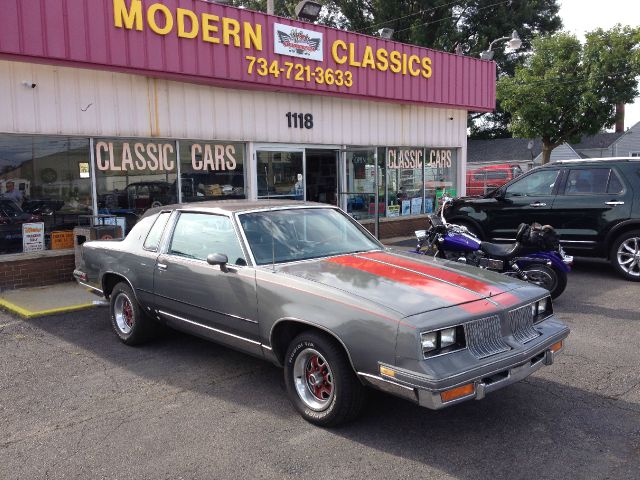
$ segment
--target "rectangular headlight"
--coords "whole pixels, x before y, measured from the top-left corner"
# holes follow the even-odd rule
[[[423,356],[426,358],[444,353],[447,353],[464,348],[466,346],[465,341],[464,328],[461,324],[457,326],[430,332],[422,333],[420,339]]]
[[[533,317],[533,322],[537,323],[545,319],[550,316],[553,312],[551,297],[545,297],[531,305]]]
[[[422,350],[424,354],[426,354],[433,351],[437,349],[437,344],[438,332],[430,332],[428,333],[423,333],[421,336],[421,340]]]
[[[441,349],[452,345],[456,343],[456,328],[449,328],[440,331],[441,345]]]

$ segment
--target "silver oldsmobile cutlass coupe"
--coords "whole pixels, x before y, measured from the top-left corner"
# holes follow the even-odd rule
[[[94,241],[83,244],[82,259],[74,274],[76,280],[109,298],[113,330],[124,343],[132,346],[146,339],[159,322],[266,359],[284,367],[285,384],[292,403],[307,421],[328,427],[355,418],[363,404],[366,385],[406,398],[427,408],[438,409],[472,399],[482,399],[488,393],[525,378],[543,366],[552,364],[570,330],[553,316],[551,299],[545,290],[511,278],[469,266],[388,250],[342,210],[328,205],[278,201],[263,202],[227,201],[160,207],[149,211],[122,241]]]

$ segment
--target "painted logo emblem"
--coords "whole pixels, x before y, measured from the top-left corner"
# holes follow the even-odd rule
[[[304,58],[319,61],[323,61],[323,34],[321,33],[277,23],[274,26],[274,51],[278,54]]]

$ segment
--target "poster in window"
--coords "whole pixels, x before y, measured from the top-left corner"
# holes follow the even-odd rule
[[[402,200],[402,215],[409,215],[411,212],[411,200]]]
[[[44,222],[38,222],[36,223],[26,223],[22,224],[23,250],[24,253],[30,252],[41,251],[45,249],[44,238]]]
[[[387,216],[390,217],[398,217],[400,214],[400,206],[398,205],[389,205],[387,208]]]
[[[421,197],[411,198],[411,214],[416,215],[414,214],[419,214],[421,213],[423,200]]]

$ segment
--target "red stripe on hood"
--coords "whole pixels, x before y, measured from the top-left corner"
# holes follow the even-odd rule
[[[396,266],[413,270],[417,272],[435,277],[473,291],[483,296],[491,296],[492,300],[496,301],[505,306],[509,306],[514,305],[520,302],[519,298],[509,293],[505,293],[502,289],[494,285],[490,285],[480,280],[454,272],[422,263],[381,252],[374,252],[370,253],[359,254],[359,256],[369,258],[387,263]],[[500,298],[492,298],[498,294]]]
[[[353,256],[344,256],[328,259],[326,261],[352,268],[395,281],[418,289],[426,294],[435,296],[451,302],[456,305],[461,304],[460,307],[471,313],[481,313],[494,312],[496,309],[495,305],[488,301],[480,299],[478,295],[463,288],[414,272],[408,270],[399,266],[388,265],[365,258]]]

